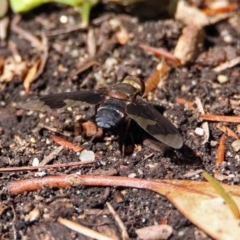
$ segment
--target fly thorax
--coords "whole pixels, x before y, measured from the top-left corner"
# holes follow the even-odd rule
[[[119,123],[125,116],[125,110],[126,102],[122,100],[110,98],[111,99],[107,99],[97,110],[96,117],[96,123],[99,127],[107,129],[111,128],[116,127]]]

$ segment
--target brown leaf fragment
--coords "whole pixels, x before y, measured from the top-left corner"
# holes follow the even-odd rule
[[[173,231],[173,229],[172,227],[168,225],[162,224],[163,225],[158,225],[150,226],[138,229],[136,229],[136,232],[138,236],[138,238],[145,240],[151,239],[152,240],[164,239],[168,239],[171,235]]]
[[[148,52],[152,53],[156,56],[160,58],[162,58],[169,62],[170,62],[177,66],[181,66],[182,65],[180,61],[177,57],[174,56],[174,54],[168,51],[163,48],[158,48],[154,47],[144,44],[139,44],[139,47]]]
[[[83,148],[81,146],[75,145],[71,142],[70,142],[63,138],[55,135],[51,136],[51,139],[55,142],[62,146],[63,146],[68,149],[70,149],[76,152],[79,152],[83,150]]]
[[[191,6],[185,1],[179,1],[175,15],[175,19],[180,21],[186,24],[192,23],[193,24],[200,27],[206,26],[209,24],[209,20],[206,14],[204,13],[199,9],[195,7]]]
[[[177,97],[176,100],[177,103],[180,104],[184,105],[187,109],[194,109],[195,107],[195,103],[191,101],[189,101],[183,98]]]
[[[235,138],[237,140],[239,139],[236,133],[232,131],[229,127],[226,126],[221,124],[222,123],[218,123],[216,127],[219,129],[228,136],[231,137]]]
[[[169,66],[165,61],[166,60],[162,60],[157,66],[156,69],[148,79],[146,80],[145,85],[145,90],[144,94],[145,96],[149,93],[151,92],[158,87],[159,88],[163,88],[164,90],[165,81],[168,77],[170,71],[170,67]]]
[[[200,113],[199,116],[200,119],[209,121],[222,122],[223,122],[240,123],[240,117],[238,116],[228,116],[218,115],[208,114],[204,114]]]
[[[201,10],[205,13],[205,14],[210,15],[222,13],[227,12],[235,11],[238,7],[238,5],[234,3],[233,4],[229,4],[229,5],[216,8],[209,8]]]
[[[204,33],[202,29],[197,26],[197,25],[190,24],[183,28],[182,34],[178,40],[177,44],[174,51],[174,56],[180,60],[180,61],[183,65],[189,62],[194,60],[198,55],[200,53],[203,46],[204,37]]]
[[[120,27],[120,29],[121,30],[117,31],[116,36],[116,38],[119,44],[124,45],[128,42],[130,37],[129,38],[129,34],[128,32],[124,27]]]
[[[17,62],[15,60],[11,55],[10,57],[6,58],[4,62],[3,68],[2,75],[0,75],[0,82],[10,82],[12,81],[14,76],[19,76],[20,78],[24,78],[22,77],[25,76],[26,73],[28,68],[27,64],[25,61]]]
[[[220,139],[219,144],[217,151],[216,163],[223,163],[225,159],[225,146],[224,142],[225,140],[225,136],[224,133]]]
[[[36,79],[35,77],[38,71],[38,69],[41,63],[41,61],[42,60],[38,59],[29,70],[23,82],[24,90],[25,88],[26,93],[30,93],[30,87],[32,82]]]
[[[191,6],[186,2],[188,1],[179,1],[175,15],[175,19],[180,21],[186,24],[192,23],[200,28],[202,28],[211,24],[213,24],[230,17],[233,15],[231,12],[225,12],[215,15],[208,15],[199,9],[193,6]]]
[[[240,149],[240,140],[237,140],[232,143],[232,147],[235,152],[238,152]]]

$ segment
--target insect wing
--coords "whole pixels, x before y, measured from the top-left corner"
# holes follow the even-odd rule
[[[152,106],[140,98],[138,98],[137,102],[133,103],[129,103],[126,107],[126,112],[129,117],[138,123],[142,128],[156,139],[171,147],[178,149],[182,147],[183,143],[182,138],[179,132],[173,124],[169,121],[162,115]]]
[[[60,93],[48,95],[33,99],[27,102],[22,105],[22,108],[31,110],[44,111],[48,111],[52,109],[56,109],[70,107],[80,106],[81,104],[90,105],[95,105],[99,104],[105,100],[106,95],[104,91],[80,91],[76,92],[70,92]]]

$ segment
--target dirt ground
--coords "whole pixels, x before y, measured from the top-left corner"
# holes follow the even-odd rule
[[[131,133],[126,139],[129,153],[123,156],[119,139],[119,129],[105,132],[103,136],[90,143],[90,138],[84,137],[80,129],[81,123],[94,116],[94,109],[84,106],[77,108],[44,113],[22,110],[19,103],[27,101],[28,97],[68,91],[76,91],[80,89],[98,89],[119,82],[127,75],[133,75],[146,80],[152,74],[161,59],[139,48],[140,43],[173,51],[182,32],[184,24],[171,18],[142,20],[124,12],[123,8],[100,5],[92,10],[91,23],[88,29],[50,36],[53,31],[66,28],[67,24],[62,23],[65,15],[71,23],[79,22],[79,15],[72,9],[58,4],[49,4],[23,15],[19,24],[21,28],[37,36],[42,32],[46,33],[48,44],[48,54],[47,63],[41,75],[31,85],[31,94],[26,94],[20,75],[7,82],[1,82],[0,101],[0,168],[30,166],[36,161],[41,161],[59,146],[51,140],[51,135],[58,135],[99,155],[97,163],[79,167],[47,169],[44,174],[51,176],[79,172],[83,174],[101,174],[150,179],[177,179],[204,180],[198,170],[205,170],[212,174],[215,167],[216,155],[219,140],[223,132],[218,129],[215,122],[209,122],[210,136],[206,143],[202,144],[204,138],[196,133],[196,128],[201,128],[202,124],[194,110],[176,102],[176,97],[194,101],[197,97],[201,100],[205,112],[220,115],[240,115],[240,82],[239,78],[240,64],[218,73],[212,69],[220,64],[236,57],[240,54],[240,25],[234,27],[228,18],[204,28],[204,38],[203,47],[199,56],[183,66],[173,66],[162,89],[157,88],[149,96],[150,101],[160,106],[161,112],[178,127],[185,145],[179,150],[157,151],[143,145],[139,138],[140,130],[135,126],[129,129]],[[6,190],[7,184],[12,181],[37,177],[34,171],[0,173],[1,192],[0,231],[1,239],[47,239],[46,234],[54,239],[89,239],[86,237],[69,230],[55,221],[59,217],[74,219],[85,226],[102,231],[113,231],[120,235],[118,226],[110,213],[102,214],[97,210],[107,210],[106,202],[110,202],[122,220],[131,239],[137,239],[135,229],[164,222],[173,227],[173,234],[167,239],[212,239],[187,220],[165,197],[150,191],[130,188],[108,187],[79,187],[60,189],[47,187],[37,191],[10,196]],[[239,153],[232,146],[233,138],[226,138],[225,164],[220,172],[224,176],[235,176],[231,178],[226,178],[224,182],[231,184],[239,184]],[[29,63],[39,58],[39,52],[19,34],[14,33],[10,26],[8,39],[15,43],[23,60]],[[93,60],[98,61],[79,74],[75,74],[89,56],[89,29],[94,33],[94,40],[98,50],[107,42],[107,47]],[[79,162],[79,153],[64,148],[49,164]],[[111,43],[111,38],[116,31],[113,25],[120,21],[130,36],[127,44]],[[12,53],[7,46],[1,46],[0,55],[7,59]],[[227,126],[240,135],[239,125],[228,122]],[[29,213],[35,209],[38,214],[33,221],[29,220]],[[56,132],[50,131],[47,127],[55,128]],[[188,177],[189,172],[196,173]],[[94,209],[94,213],[86,212]],[[135,145],[131,144],[134,139]],[[222,82],[223,77],[226,81]]]

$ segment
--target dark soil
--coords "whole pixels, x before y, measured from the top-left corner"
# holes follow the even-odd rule
[[[227,54],[231,50],[237,56],[240,52],[240,31],[232,27],[227,19],[205,28],[205,41],[203,51],[196,61],[183,67],[173,68],[165,85],[165,90],[157,89],[152,93],[154,102],[161,106],[166,117],[179,128],[185,144],[181,150],[171,150],[165,153],[153,150],[147,146],[139,147],[141,142],[126,156],[122,156],[118,130],[106,133],[102,138],[94,140],[92,145],[87,138],[76,136],[76,117],[85,120],[94,115],[94,109],[82,106],[71,111],[46,113],[28,112],[19,109],[19,102],[24,102],[29,97],[25,92],[21,80],[16,76],[0,93],[0,167],[31,166],[35,157],[40,161],[54,150],[57,144],[48,139],[54,134],[60,135],[65,132],[69,133],[68,137],[64,136],[68,140],[92,150],[101,156],[101,160],[96,164],[82,167],[64,168],[47,171],[47,175],[72,174],[78,171],[84,174],[93,174],[94,172],[115,169],[118,176],[130,176],[134,174],[135,178],[156,179],[179,179],[204,180],[197,174],[190,178],[183,177],[187,172],[204,169],[210,173],[214,170],[218,142],[222,134],[215,123],[209,122],[210,140],[202,146],[203,138],[195,133],[195,129],[202,126],[194,111],[176,103],[176,96],[193,102],[196,97],[200,98],[206,112],[223,115],[239,115],[239,106],[235,110],[229,100],[239,100],[240,86],[239,75],[240,67],[236,66],[220,73],[227,76],[227,82],[220,84],[212,68],[228,59]],[[164,221],[173,227],[173,235],[168,239],[212,239],[208,236],[197,237],[199,230],[180,213],[174,207],[166,198],[150,191],[128,188],[79,187],[66,189],[53,189],[45,188],[35,192],[26,193],[10,197],[4,189],[1,192],[0,235],[7,239],[43,239],[46,233],[57,239],[88,239],[67,229],[56,222],[57,217],[76,219],[82,224],[95,228],[105,222],[119,234],[119,229],[111,215],[84,215],[85,209],[107,209],[105,202],[110,202],[124,223],[131,238],[136,239],[135,229]],[[83,62],[88,57],[87,40],[88,30],[82,30],[47,38],[49,42],[49,55],[47,64],[42,74],[31,86],[31,95],[38,96],[46,94],[83,89],[95,89],[109,86],[120,81],[127,75],[134,75],[146,80],[155,69],[159,59],[139,48],[139,42],[173,51],[184,25],[172,19],[152,20],[143,21],[122,12],[118,13],[100,7],[94,9],[90,27],[94,30],[98,49],[110,39],[114,32],[110,24],[111,19],[118,19],[133,37],[125,45],[113,44],[96,59],[100,64],[93,66],[72,79],[70,76],[80,67],[79,59]],[[57,29],[62,29],[66,26],[60,23],[60,17],[65,15],[77,22],[80,18],[72,9],[57,5],[46,5],[23,16],[19,26],[36,35],[42,31],[50,33]],[[221,174],[235,176],[229,184],[239,184],[239,153],[235,152],[231,145],[234,139],[230,138],[226,141],[226,164]],[[35,49],[25,40],[9,29],[9,39],[15,42],[23,58],[27,61],[37,54]],[[6,189],[8,182],[16,180],[34,178],[35,172],[0,173],[1,188]],[[79,155],[71,150],[65,149],[50,163],[62,163],[79,161]],[[28,222],[23,219],[34,209],[40,210],[39,218],[32,222]],[[34,131],[40,122],[58,129],[58,133],[54,133],[44,128]],[[226,42],[221,34],[223,30],[232,36],[232,42]],[[0,48],[0,55],[7,57],[12,53],[6,48]],[[226,124],[236,133],[238,124]],[[124,200],[118,202],[115,197],[119,193]],[[132,129],[131,135],[137,134],[138,130]],[[127,144],[132,145],[131,140]]]

